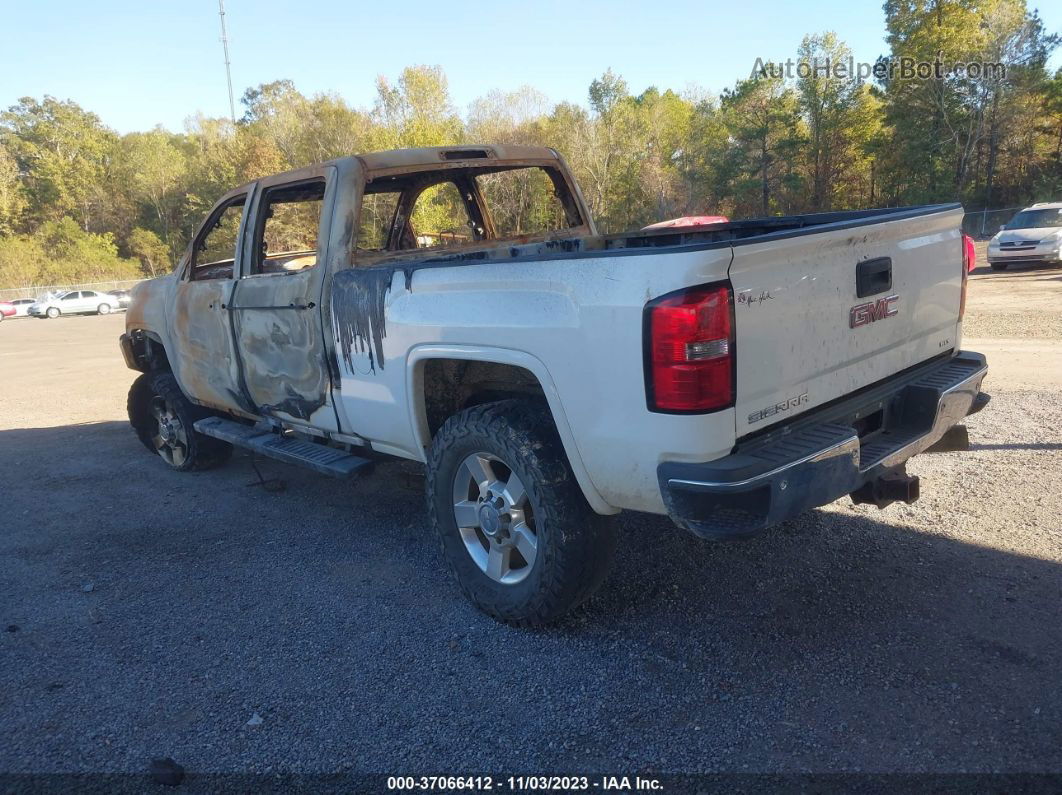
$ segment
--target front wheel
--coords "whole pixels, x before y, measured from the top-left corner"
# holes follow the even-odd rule
[[[47,318],[52,319],[58,318],[61,313],[59,309],[55,307],[51,307],[47,309],[46,314]]]
[[[112,311],[112,307],[108,304],[100,304],[97,309],[97,313],[100,315],[108,315]]]
[[[541,405],[527,400],[508,400],[473,407],[448,419],[434,439],[427,466],[427,495],[429,512],[445,556],[463,592],[480,609],[499,620],[520,625],[541,625],[555,620],[590,597],[605,579],[617,541],[611,521],[591,510],[575,480],[548,411]]]
[[[157,454],[172,468],[179,471],[202,470],[218,466],[226,462],[232,454],[232,445],[194,431],[194,422],[212,415],[210,411],[192,404],[183,393],[172,373],[143,373],[134,382],[129,392],[127,406],[129,420],[139,439],[149,451]]]

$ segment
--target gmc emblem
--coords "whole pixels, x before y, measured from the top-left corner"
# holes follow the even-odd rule
[[[853,306],[850,310],[850,328],[854,328],[894,316],[898,313],[897,303],[899,295],[892,295],[875,301]]]

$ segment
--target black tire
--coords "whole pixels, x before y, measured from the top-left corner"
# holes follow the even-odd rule
[[[97,309],[97,314],[102,315],[107,315],[111,313],[112,309],[109,304],[100,304]]]
[[[995,271],[1004,271],[1007,267],[1007,263],[990,263],[990,268]]]
[[[161,458],[172,468],[178,471],[206,470],[226,463],[231,456],[233,447],[229,444],[193,431],[195,421],[214,415],[211,411],[191,403],[183,393],[173,375],[167,372],[141,374],[133,383],[128,394],[127,409],[130,422],[137,436],[147,449]],[[153,405],[157,397],[161,399],[169,411],[179,419],[181,425],[186,430],[181,460],[176,462],[167,457],[156,442],[160,435],[159,422],[153,414]]]
[[[46,310],[45,317],[49,319],[53,319],[57,318],[61,315],[61,311],[55,307],[51,307]]]
[[[554,621],[589,598],[600,586],[608,572],[617,541],[612,521],[595,513],[587,503],[573,475],[552,420],[545,406],[530,400],[508,400],[475,406],[449,418],[435,436],[427,464],[427,500],[431,523],[440,540],[443,552],[462,591],[479,609],[502,622],[531,627]],[[455,478],[466,457],[482,451],[494,456],[523,483],[533,516],[538,553],[523,579],[510,585],[493,579],[474,561],[459,530],[454,505]]]

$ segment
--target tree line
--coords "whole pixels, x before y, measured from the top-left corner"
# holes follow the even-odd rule
[[[1006,70],[986,76],[944,73],[927,77],[890,75],[867,82],[823,68],[805,68],[792,78],[768,67],[714,96],[693,88],[682,93],[653,87],[633,94],[622,77],[608,69],[588,87],[587,104],[553,103],[533,87],[490,92],[459,113],[450,97],[445,72],[438,66],[408,66],[395,81],[380,76],[372,109],[355,108],[333,92],[306,96],[288,79],[262,84],[243,93],[240,120],[192,116],[179,134],[162,129],[118,135],[93,113],[70,100],[24,98],[0,114],[0,287],[81,282],[157,275],[171,268],[205,213],[224,191],[257,177],[349,154],[393,148],[467,143],[544,145],[558,149],[572,167],[601,230],[615,232],[682,215],[711,214],[745,217],[959,200],[971,209],[1024,205],[1034,200],[1062,199],[1062,69],[1049,73],[1046,62],[1060,41],[1022,0],[886,0],[887,59],[1004,63]],[[795,60],[813,66],[846,62],[852,52],[834,33],[806,35]]]

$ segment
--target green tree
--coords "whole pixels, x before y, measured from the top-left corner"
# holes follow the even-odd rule
[[[37,222],[71,216],[86,230],[92,229],[100,206],[106,199],[102,189],[104,172],[117,142],[115,134],[104,126],[95,114],[84,110],[75,103],[46,96],[41,102],[27,96],[0,115],[0,141],[15,159],[20,172],[25,174],[24,185],[29,203],[29,212]]]
[[[731,185],[736,175],[732,158],[728,155],[731,144],[730,133],[725,116],[718,101],[714,97],[706,96],[699,99],[694,106],[690,121],[690,134],[684,159],[691,198],[690,212],[712,215],[735,215],[735,209]]]
[[[174,256],[180,248],[180,216],[183,209],[187,171],[187,158],[180,146],[174,143],[173,136],[160,129],[147,133],[135,133],[125,136],[121,142],[120,169],[132,198],[149,207],[153,222],[163,243]]]
[[[400,148],[456,144],[462,139],[463,125],[452,104],[445,73],[440,66],[413,66],[405,68],[394,86],[384,75],[377,78],[377,98],[373,115],[376,126],[375,134],[372,139],[381,148]]]
[[[0,236],[14,233],[19,227],[26,204],[26,200],[21,182],[18,165],[14,157],[10,155],[4,146],[0,144]]]
[[[877,132],[878,101],[861,81],[837,74],[835,64],[846,64],[851,54],[850,49],[831,32],[804,37],[798,52],[798,62],[806,67],[798,78],[796,86],[807,131],[807,142],[803,148],[809,189],[808,200],[812,209],[826,210],[860,201],[861,190],[853,190],[853,184],[866,185],[870,181],[864,176],[869,169],[867,153],[869,143]]]
[[[721,106],[731,141],[725,169],[730,181],[736,208],[739,212],[765,215],[788,210],[794,196],[800,192],[802,181],[795,169],[795,159],[801,140],[797,97],[780,77],[768,76],[738,81],[734,88],[723,91]]]
[[[152,231],[139,227],[132,230],[127,239],[126,246],[130,254],[138,259],[144,273],[153,278],[169,271],[172,267],[170,247],[166,244]]]
[[[1029,12],[1024,0],[889,0],[885,4],[887,38],[893,58],[907,57],[919,61],[942,61],[943,68],[929,78],[895,76],[884,80],[886,123],[892,131],[890,166],[896,201],[920,202],[968,197],[992,204],[999,159],[1022,136],[1030,97],[1042,90],[1046,59],[1059,41],[1056,36],[1047,35],[1037,14]],[[974,75],[948,67],[955,63],[1004,63],[1005,73]]]

